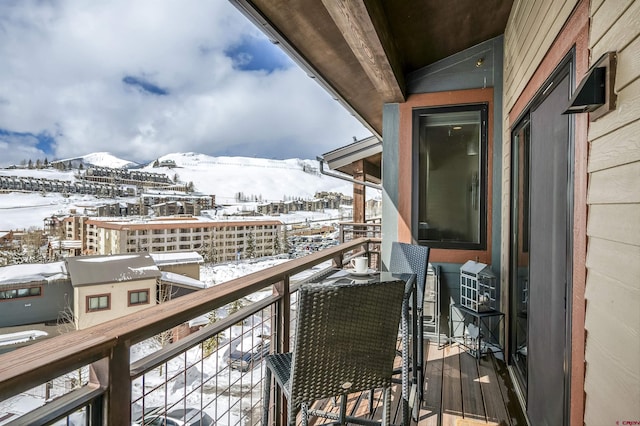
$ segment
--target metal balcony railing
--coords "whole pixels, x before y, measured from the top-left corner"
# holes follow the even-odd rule
[[[0,355],[0,424],[101,424],[120,425],[147,424],[155,420],[162,424],[172,417],[184,421],[192,417],[207,416],[220,425],[257,424],[261,405],[262,372],[261,351],[286,351],[290,349],[297,287],[323,273],[323,267],[346,265],[353,256],[370,255],[370,248],[380,243],[376,239],[360,238],[252,274],[217,285],[84,330],[74,331]],[[20,400],[29,396],[31,405],[39,388],[47,390],[40,399],[40,406],[19,417],[12,415],[16,407],[24,407]],[[209,315],[202,328],[180,339],[179,333],[203,315]],[[253,353],[254,357],[245,360],[227,356],[235,349],[242,354]],[[51,391],[51,384],[62,381],[69,389]]]

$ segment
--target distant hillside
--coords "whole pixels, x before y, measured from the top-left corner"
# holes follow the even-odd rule
[[[64,159],[55,161],[52,163],[61,163],[68,164],[70,161],[72,168],[78,169],[81,163],[84,169],[90,166],[117,168],[132,168],[139,167],[139,164],[127,160],[121,159],[107,152],[97,152],[78,157]]]
[[[246,157],[214,157],[197,153],[173,153],[158,158],[159,163],[171,160],[177,167],[153,167],[155,160],[143,168],[147,171],[165,173],[172,179],[177,175],[179,180],[185,182],[193,182],[196,191],[216,195],[217,203],[233,203],[237,193],[241,192],[246,196],[253,196],[263,201],[277,201],[294,197],[311,199],[318,191],[340,192],[350,196],[353,190],[351,183],[319,174],[317,161],[297,159],[276,160]]]
[[[241,157],[216,157],[195,153],[174,153],[158,158],[158,164],[165,160],[173,160],[175,167],[153,167],[155,159],[142,167],[144,171],[167,174],[172,181],[177,175],[178,180],[186,183],[193,182],[195,191],[215,196],[218,204],[234,205],[238,212],[248,206],[236,202],[236,196],[242,192],[242,199],[263,202],[313,198],[317,192],[326,191],[351,195],[353,190],[351,183],[319,174],[317,161],[296,159],[281,160]],[[0,230],[18,229],[42,226],[44,218],[56,214],[67,214],[72,210],[81,212],[88,207],[109,203],[110,199],[81,194],[42,193],[36,192],[29,193],[9,192],[0,194]],[[0,169],[0,175],[39,178],[53,180],[75,181],[79,164],[85,169],[91,165],[116,168],[136,164],[105,153],[95,153],[71,159],[62,160],[75,166],[73,170],[60,171],[53,168],[37,169]],[[367,198],[381,198],[380,192],[367,188]]]

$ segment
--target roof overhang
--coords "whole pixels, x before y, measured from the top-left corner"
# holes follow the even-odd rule
[[[367,164],[363,168],[366,181],[381,184],[381,169],[382,147],[382,141],[374,136],[372,136],[353,143],[329,152],[322,155],[322,158],[331,170],[335,170],[351,176],[355,175],[355,167],[361,160]]]
[[[454,2],[441,2],[430,0],[230,0],[275,43],[280,44],[289,56],[380,139],[382,132],[382,111],[384,103],[400,103],[405,101],[407,94],[405,81],[409,74],[454,54],[504,33],[513,0],[458,0]]]

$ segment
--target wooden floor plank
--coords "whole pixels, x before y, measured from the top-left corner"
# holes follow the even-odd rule
[[[443,356],[444,360],[442,391],[442,426],[455,426],[458,419],[463,419],[462,397],[460,371],[459,348],[456,344],[455,346],[451,346],[445,347]]]
[[[492,353],[488,356],[492,360],[494,370],[496,373],[502,394],[504,404],[509,417],[510,424],[513,426],[525,426],[527,423],[516,394],[515,389],[508,372],[506,364],[502,361],[497,360]]]
[[[480,378],[480,382],[481,390],[485,406],[487,421],[493,423],[504,425],[509,425],[511,424],[502,396],[502,391],[499,384],[497,375],[494,369],[493,363],[490,357],[485,356],[480,361],[478,366]]]
[[[465,351],[460,352],[461,383],[463,403],[464,418],[478,420],[485,422],[486,420],[485,412],[478,372],[477,359]]]
[[[425,344],[427,351],[425,358],[426,362],[425,371],[424,398],[419,415],[419,426],[437,426],[441,423],[440,416],[442,397],[443,359],[444,350],[438,348],[437,344]]]
[[[455,345],[438,349],[437,345],[425,342],[426,358],[424,392],[424,398],[417,421],[412,420],[409,426],[480,426],[522,426],[526,425],[524,415],[518,403],[506,366],[491,355],[485,356],[477,365],[475,359]],[[379,389],[374,392],[374,411],[369,413],[369,392],[350,395],[348,399],[348,409],[350,414],[378,421],[382,419],[382,391]],[[392,388],[392,424],[400,425],[402,421],[401,392],[401,384],[394,384]],[[314,403],[313,407],[337,413],[340,405],[334,405],[331,398]],[[327,423],[326,419],[320,419],[311,417],[309,424],[316,425]]]

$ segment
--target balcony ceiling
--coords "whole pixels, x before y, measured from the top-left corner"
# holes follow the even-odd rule
[[[425,0],[230,0],[276,42],[281,43],[284,49],[334,96],[338,99],[376,135],[382,135],[382,111],[384,103],[402,102],[406,99],[405,80],[410,73],[503,33],[512,6],[513,0],[459,0],[453,1]]]

